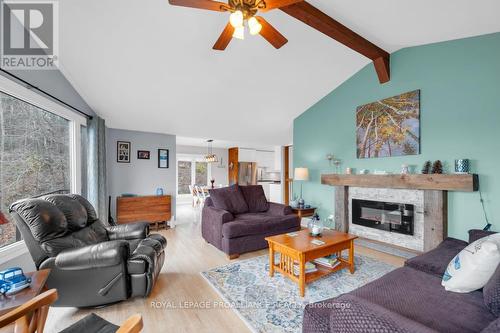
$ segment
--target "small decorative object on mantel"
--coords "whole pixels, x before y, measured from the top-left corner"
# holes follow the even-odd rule
[[[164,195],[164,191],[163,188],[160,187],[156,189],[156,194],[157,196],[161,196]]]
[[[323,229],[323,224],[318,214],[315,213],[312,217],[308,223],[308,227],[310,235],[314,237],[318,237],[321,236]]]
[[[384,170],[375,170],[374,169],[373,174],[378,175],[388,175],[392,173]]]
[[[422,167],[422,172],[420,173],[425,174],[429,174],[431,170],[431,161],[426,161],[424,164],[423,169]]]
[[[409,174],[409,169],[408,164],[403,164],[401,167],[401,174],[405,175],[408,174]]]
[[[350,175],[352,174],[352,168],[348,168],[350,167],[346,168],[345,174]]]
[[[443,166],[441,161],[440,160],[436,160],[433,164],[432,169],[432,173],[435,174],[442,174],[443,172]]]
[[[455,173],[458,174],[469,174],[470,172],[470,164],[469,159],[459,159],[455,160]]]
[[[364,175],[369,173],[369,170],[367,169],[361,169],[359,172],[359,174]]]

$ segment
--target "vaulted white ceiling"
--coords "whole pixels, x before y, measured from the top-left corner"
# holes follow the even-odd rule
[[[245,41],[233,40],[224,52],[213,51],[212,47],[228,20],[228,14],[171,6],[167,0],[60,0],[60,61],[63,73],[92,108],[105,118],[109,127],[177,134],[182,136],[242,141],[271,145],[291,143],[293,119],[364,66],[369,60],[278,10],[261,14],[290,41],[278,51],[259,36],[246,36]],[[376,0],[311,0],[310,3],[389,52],[405,47],[490,33],[500,31],[500,0]]]

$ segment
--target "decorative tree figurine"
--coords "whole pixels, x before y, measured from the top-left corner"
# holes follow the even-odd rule
[[[422,171],[422,174],[429,174],[431,170],[431,161],[426,161],[424,164]]]
[[[442,174],[443,172],[443,166],[441,161],[440,160],[436,160],[438,161],[435,161],[432,167],[432,173],[435,174]]]

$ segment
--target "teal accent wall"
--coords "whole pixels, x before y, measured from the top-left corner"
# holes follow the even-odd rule
[[[443,160],[446,172],[453,172],[455,158],[470,158],[472,172],[480,174],[480,184],[489,218],[494,230],[500,230],[500,222],[496,210],[500,202],[500,33],[403,49],[391,55],[391,81],[383,85],[379,84],[373,65],[366,66],[294,120],[294,167],[307,166],[310,171],[310,181],[303,184],[305,203],[319,207],[318,212],[323,219],[334,212],[334,187],[320,184],[320,174],[334,171],[325,158],[329,152],[342,160],[342,170],[348,167],[357,169],[382,170],[398,173],[402,164],[407,163],[419,173],[425,160]],[[421,155],[410,156],[361,159],[356,159],[355,111],[357,106],[416,89],[421,89]],[[485,219],[482,211],[478,192],[471,193],[449,192],[449,220],[448,235],[454,237],[467,240],[467,229],[485,227]],[[295,181],[294,194],[299,194],[300,187]]]

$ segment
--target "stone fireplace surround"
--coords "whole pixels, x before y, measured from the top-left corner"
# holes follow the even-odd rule
[[[349,233],[357,235],[364,238],[402,247],[420,252],[424,251],[424,192],[421,190],[411,190],[399,189],[350,187],[348,199],[349,208]],[[370,228],[352,223],[352,200],[355,199],[411,204],[415,206],[414,215],[414,230],[413,235],[407,235]]]
[[[391,175],[358,175],[324,174],[321,177],[321,184],[335,186],[335,229],[341,231],[355,233],[366,239],[370,239],[390,245],[397,245],[413,251],[428,251],[440,244],[447,235],[448,221],[448,191],[459,191],[470,192],[477,191],[479,187],[479,178],[477,174],[413,174]],[[352,199],[354,197],[377,201],[384,201],[414,204],[415,208],[414,235],[410,236],[401,234],[387,233],[391,236],[381,234],[383,231],[352,224],[351,217]]]

